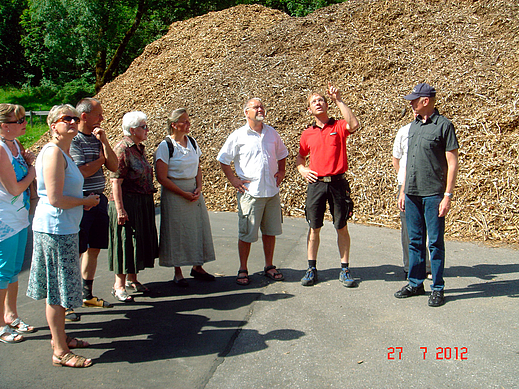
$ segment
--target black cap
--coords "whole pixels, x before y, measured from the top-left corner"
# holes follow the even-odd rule
[[[436,93],[436,91],[433,87],[426,83],[421,83],[419,84],[413,88],[412,93],[406,96],[404,96],[404,99],[409,100],[414,100],[420,97],[435,97]]]

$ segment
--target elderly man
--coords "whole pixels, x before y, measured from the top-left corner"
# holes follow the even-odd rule
[[[453,125],[448,119],[441,115],[435,107],[436,99],[436,90],[425,82],[416,86],[411,93],[403,98],[409,101],[416,118],[409,129],[407,162],[404,182],[399,196],[398,205],[401,211],[405,211],[409,240],[409,267],[408,284],[394,294],[396,298],[405,298],[425,294],[423,283],[426,276],[426,238],[428,237],[432,277],[431,294],[428,300],[428,306],[437,307],[445,304],[443,275],[445,258],[444,232],[445,228],[445,217],[450,209],[458,168],[458,143]]]
[[[244,105],[244,112],[247,123],[229,136],[218,154],[217,158],[225,175],[232,185],[238,190],[237,196],[239,223],[239,234],[238,247],[240,266],[236,282],[240,285],[248,285],[250,281],[247,266],[251,243],[258,240],[258,232],[261,227],[265,262],[264,275],[279,282],[284,279],[282,273],[277,270],[273,263],[273,257],[276,235],[282,234],[282,214],[279,195],[279,186],[284,179],[286,159],[288,152],[279,135],[273,127],[264,124],[265,108],[260,98],[252,98]],[[235,174],[230,165],[234,161]]]
[[[346,138],[358,129],[359,123],[349,107],[342,101],[340,91],[335,87],[329,84],[327,93],[340,110],[344,120],[336,120],[328,116],[328,105],[326,97],[318,93],[310,93],[307,102],[307,110],[315,118],[315,123],[306,129],[301,135],[299,152],[296,162],[298,171],[308,183],[306,206],[306,217],[310,227],[307,240],[308,269],[301,281],[303,286],[310,286],[316,284],[318,280],[316,264],[317,260],[317,254],[320,242],[320,231],[323,225],[324,215],[328,201],[336,232],[341,264],[341,270],[339,274],[339,280],[345,287],[355,287],[356,283],[351,274],[349,267],[350,237],[347,225],[347,221],[353,211],[353,203],[350,197],[350,186],[344,175],[348,168]],[[306,166],[306,158],[310,154],[309,166]]]
[[[105,187],[105,178],[102,170],[103,165],[111,171],[116,171],[118,166],[117,158],[108,141],[105,130],[100,127],[103,117],[103,112],[101,104],[96,98],[84,98],[78,102],[76,108],[80,115],[80,123],[78,127],[79,132],[72,142],[70,149],[70,154],[84,177],[83,194],[87,196],[92,193],[98,194],[100,198],[99,205],[89,210],[84,212],[80,226],[79,239],[79,247],[82,258],[81,270],[83,281],[83,298],[84,306],[91,307],[110,308],[114,306],[104,300],[93,295],[93,282],[97,265],[97,260],[100,250],[108,248],[108,228],[107,197],[103,194]],[[80,316],[68,310],[66,317],[70,321],[78,320]]]

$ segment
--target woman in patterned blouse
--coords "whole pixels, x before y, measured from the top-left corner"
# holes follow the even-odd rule
[[[153,168],[146,158],[145,147],[140,143],[147,139],[148,128],[146,122],[147,118],[145,114],[139,111],[124,114],[122,126],[124,137],[116,146],[114,150],[118,158],[118,170],[111,174],[112,193],[109,205],[110,228],[108,256],[110,270],[115,271],[115,283],[111,293],[120,302],[132,302],[134,298],[127,293],[126,287],[141,292],[146,292],[149,290],[137,280],[137,273],[145,268],[154,267],[154,261],[158,256],[158,241],[155,223],[155,214],[153,194],[156,190],[153,185]]]

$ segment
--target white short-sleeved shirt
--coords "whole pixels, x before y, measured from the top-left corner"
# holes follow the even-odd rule
[[[399,170],[397,174],[397,180],[399,185],[402,185],[404,183],[406,167],[408,146],[408,136],[411,123],[409,123],[398,130],[394,141],[393,148],[393,157],[399,160]]]
[[[254,197],[272,197],[280,191],[276,184],[276,180],[274,176],[278,170],[278,161],[288,156],[288,151],[276,130],[264,123],[261,134],[253,130],[247,124],[230,134],[217,156],[217,160],[223,164],[230,165],[233,161],[237,176],[241,179],[251,181],[246,185],[248,188],[248,193]]]
[[[197,176],[199,164],[199,158],[201,154],[200,146],[195,142],[197,146],[195,150],[191,142],[188,138],[187,143],[187,147],[184,147],[175,141],[172,137],[168,135],[172,142],[174,149],[172,157],[169,157],[169,149],[166,140],[162,141],[158,147],[155,156],[155,161],[161,160],[168,165],[168,177],[176,179],[190,179]]]

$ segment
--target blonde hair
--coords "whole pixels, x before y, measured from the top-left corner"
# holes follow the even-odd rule
[[[16,104],[3,103],[1,104],[0,105],[0,123],[4,123],[10,120],[10,116],[13,114],[17,120],[20,119],[25,116],[25,110],[23,106]]]
[[[80,116],[79,112],[72,105],[68,104],[63,104],[59,105],[54,105],[51,109],[48,116],[47,117],[47,123],[49,127],[58,120],[61,115],[65,112],[69,112],[78,117]]]
[[[311,92],[307,97],[307,108],[310,107],[310,102],[312,97],[314,96],[318,96],[322,98],[328,106],[328,102],[327,99],[325,95],[319,92]]]
[[[172,130],[172,126],[171,128],[172,123],[177,123],[181,116],[188,111],[184,108],[179,108],[172,111],[167,118],[167,131],[169,135],[171,135],[173,131]]]

